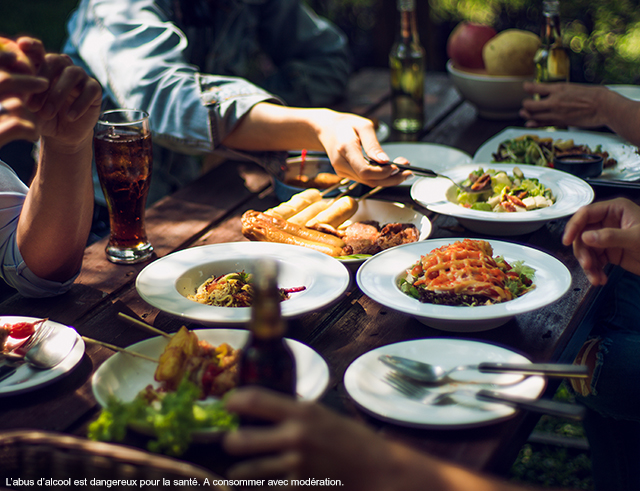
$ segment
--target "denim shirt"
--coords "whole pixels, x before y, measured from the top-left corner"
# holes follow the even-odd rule
[[[70,288],[74,281],[75,277],[63,283],[42,279],[29,270],[20,253],[16,240],[18,221],[28,190],[27,186],[23,183],[8,165],[0,160],[0,276],[9,285],[26,297],[44,297],[62,294]],[[46,248],[46,243],[41,246]]]
[[[163,147],[162,156],[154,151],[154,173],[166,180],[176,178],[176,188],[194,178],[198,174],[192,163],[167,153],[166,149],[186,155],[199,155],[213,151],[226,158],[256,161],[273,173],[279,173],[285,154],[281,152],[242,152],[224,148],[220,144],[255,103],[264,102],[312,106],[328,104],[344,93],[349,72],[345,38],[335,27],[317,16],[297,0],[189,0],[182,2],[195,10],[186,16],[175,0],[82,0],[68,22],[69,35],[63,51],[100,82],[105,96],[105,107],[124,107],[142,109],[149,113],[154,143]],[[256,84],[273,89],[272,93]]]

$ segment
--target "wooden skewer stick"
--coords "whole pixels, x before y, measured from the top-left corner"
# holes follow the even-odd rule
[[[361,196],[362,197],[357,198],[358,203],[359,202],[364,201],[364,200],[369,198],[373,195],[384,189],[384,186],[377,186]]]
[[[121,312],[117,315],[121,318],[132,325],[136,326],[151,332],[162,336],[166,338],[170,338],[173,336],[167,333],[148,324],[135,318]]]
[[[147,360],[156,363],[160,361],[155,358],[139,353],[135,352],[107,343],[90,338],[83,336],[82,335],[82,339],[86,342],[99,345],[115,351],[125,353],[129,355]]]
[[[339,187],[343,185],[346,185],[350,180],[347,178],[343,178],[337,183],[321,191],[320,193],[323,197],[325,196]]]

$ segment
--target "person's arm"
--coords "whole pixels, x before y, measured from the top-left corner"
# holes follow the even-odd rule
[[[72,65],[67,56],[48,54],[38,75],[48,78],[51,85],[45,93],[32,96],[26,106],[36,114],[41,132],[40,154],[36,172],[23,206],[17,228],[16,240],[22,257],[31,271],[40,278],[61,282],[68,280],[78,273],[89,233],[93,212],[93,188],[91,178],[92,144],[93,128],[100,112],[101,90],[97,82],[86,75],[82,69]],[[33,42],[25,39],[23,43]]]
[[[266,103],[259,103],[252,108],[237,127],[223,142],[226,147],[250,150],[283,150],[288,148],[326,151],[337,174],[362,182],[371,186],[399,184],[411,174],[407,171],[400,173],[395,167],[370,165],[363,159],[362,150],[376,161],[385,162],[389,160],[378,142],[372,121],[352,114],[336,112],[326,109],[312,109],[292,108]]]
[[[523,491],[525,488],[469,471],[380,436],[362,424],[337,414],[317,403],[302,402],[263,389],[247,388],[235,391],[226,401],[227,410],[272,422],[272,426],[242,428],[225,436],[223,444],[228,453],[245,457],[229,470],[228,477],[232,479],[327,479],[340,480],[343,488],[352,491],[467,491]]]
[[[606,126],[634,145],[640,145],[640,102],[629,99],[611,90],[604,86],[583,84],[542,84],[526,82],[524,86],[526,91],[531,94],[537,94],[541,96],[540,100],[528,99],[524,100],[520,115],[528,121],[524,124],[528,127],[534,127],[554,125],[566,125],[590,128]]]
[[[572,216],[565,227],[563,241],[564,245],[572,245],[574,253],[590,282],[595,285],[602,285],[606,283],[607,277],[603,269],[608,264],[618,265],[631,273],[640,274],[640,206],[627,199],[618,198],[613,200],[597,202],[582,208]]]

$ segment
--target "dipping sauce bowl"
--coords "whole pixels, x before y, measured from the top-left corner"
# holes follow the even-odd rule
[[[601,155],[580,153],[582,154],[567,154],[555,157],[553,162],[555,169],[567,172],[584,179],[584,178],[597,177],[602,173],[603,167],[603,158]]]

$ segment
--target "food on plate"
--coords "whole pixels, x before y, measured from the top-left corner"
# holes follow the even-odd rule
[[[468,178],[460,184],[464,187],[484,186],[486,182],[487,191],[479,194],[468,193],[456,188],[457,196],[457,203],[461,206],[480,211],[507,212],[521,212],[544,208],[553,205],[555,201],[552,191],[539,182],[537,178],[525,178],[524,174],[520,168],[514,167],[512,171],[513,175],[509,176],[506,172],[480,168],[470,173]]]
[[[448,57],[454,62],[457,67],[471,69],[484,69],[485,66],[482,54],[483,46],[492,38],[497,34],[496,30],[490,26],[464,21],[458,24],[451,33],[447,41],[446,49]]]
[[[345,243],[339,238],[330,234],[293,224],[284,219],[249,209],[241,218],[243,235],[251,240],[281,243],[297,245],[313,249],[335,257],[341,255]]]
[[[315,202],[298,213],[287,219],[291,223],[301,226],[305,226],[309,221],[321,212],[325,210],[331,205],[332,201],[327,199]]]
[[[482,49],[482,54],[485,67],[488,74],[498,76],[526,76],[533,75],[535,71],[534,56],[541,43],[539,36],[529,31],[517,29],[506,29],[488,40]]]
[[[23,340],[34,334],[38,325],[47,321],[49,319],[45,318],[30,322],[19,322],[14,324],[8,323],[0,326],[0,352],[4,351],[7,346],[8,337],[18,340]],[[13,346],[15,349],[16,345]]]
[[[301,174],[299,174],[285,178],[284,183],[291,186],[306,188],[326,189],[338,183],[343,179],[334,173],[322,172],[314,176],[308,176]]]
[[[204,304],[222,307],[247,307],[251,306],[254,294],[252,283],[252,275],[242,271],[218,276],[214,276],[208,279],[198,287],[195,294],[186,296],[189,299]],[[281,301],[287,300],[291,293],[303,291],[306,287],[305,286],[290,288],[280,288]]]
[[[548,137],[542,138],[535,134],[525,134],[512,139],[508,139],[500,143],[496,152],[492,154],[493,161],[500,163],[517,163],[553,167],[554,156],[577,153],[597,154],[603,156],[603,168],[613,168],[617,163],[599,144],[593,150],[587,145],[575,143],[573,139],[564,140]]]
[[[265,211],[266,215],[274,216],[286,219],[298,213],[313,203],[322,200],[322,193],[317,189],[307,189],[294,195],[287,201],[275,207]]]
[[[423,303],[456,306],[470,306],[489,305],[508,301],[521,296],[535,288],[533,281],[535,271],[518,260],[511,265],[502,257],[493,257],[493,249],[489,241],[465,239],[436,249],[425,255],[402,275],[398,282],[401,291]]]
[[[108,441],[122,441],[126,435],[127,427],[150,428],[156,438],[148,441],[147,448],[153,452],[162,452],[175,456],[180,456],[187,450],[192,440],[192,432],[197,431],[219,431],[232,430],[238,428],[238,417],[225,409],[223,401],[209,401],[205,404],[198,403],[200,388],[184,378],[178,385],[175,391],[168,392],[156,390],[149,386],[139,392],[132,401],[126,402],[112,398],[102,410],[98,418],[89,425],[88,436],[91,440]]]
[[[343,255],[372,255],[388,248],[407,243],[415,242],[419,240],[419,233],[415,225],[406,223],[392,223],[381,226],[379,222],[375,221],[365,221],[352,223],[341,232],[346,245],[343,251]]]
[[[154,374],[154,378],[160,385],[161,391],[175,391],[182,380],[186,378],[200,389],[200,398],[203,399],[210,396],[221,396],[238,385],[238,367],[241,351],[232,347],[226,343],[214,346],[203,340],[199,340],[196,333],[183,326],[178,332],[172,336],[160,357],[158,365]]]
[[[329,207],[322,211],[312,218],[306,223],[306,227],[312,228],[324,225],[336,228],[356,213],[358,209],[358,201],[349,196],[344,196],[331,203]]]

